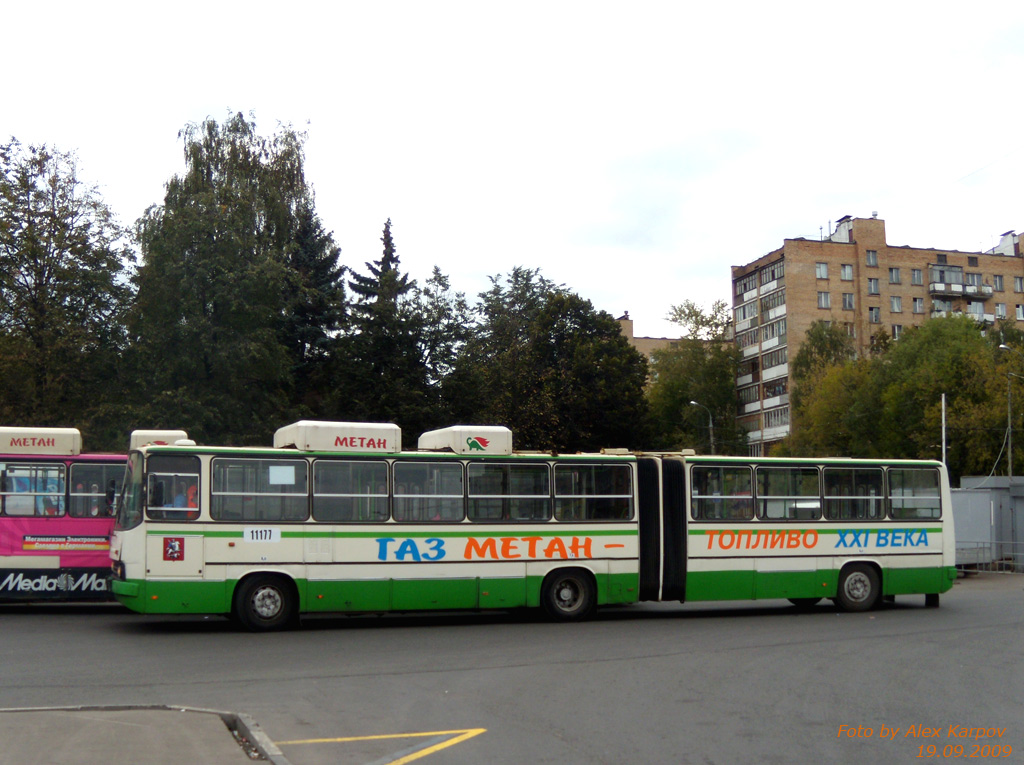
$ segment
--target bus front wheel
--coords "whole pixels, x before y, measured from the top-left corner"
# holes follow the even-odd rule
[[[294,619],[297,602],[291,584],[284,577],[264,574],[253,576],[243,581],[236,593],[234,608],[234,614],[239,623],[251,631],[272,631],[288,626]]]
[[[576,621],[584,619],[592,613],[596,604],[596,595],[594,582],[589,572],[574,569],[555,571],[545,579],[542,591],[542,605],[549,616],[556,621]]]
[[[874,606],[878,598],[880,590],[880,584],[878,575],[874,568],[865,564],[852,564],[842,570],[836,601],[843,610],[853,612],[867,611]]]

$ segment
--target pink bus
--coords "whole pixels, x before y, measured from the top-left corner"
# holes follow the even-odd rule
[[[111,600],[108,586],[109,564],[109,536],[113,526],[112,505],[124,478],[126,455],[81,453],[81,434],[77,429],[0,427],[0,602],[34,600]]]

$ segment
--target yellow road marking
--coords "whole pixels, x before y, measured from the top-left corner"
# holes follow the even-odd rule
[[[352,737],[329,738],[283,741],[275,742],[278,746],[329,743],[336,743],[422,737],[434,737],[448,735],[455,736],[451,739],[434,745],[387,763],[387,765],[405,765],[416,760],[457,744],[484,733],[487,729],[466,729],[462,730],[438,731],[400,734],[388,734]]]

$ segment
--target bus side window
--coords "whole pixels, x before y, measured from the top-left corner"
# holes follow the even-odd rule
[[[153,483],[152,490],[150,494],[149,503],[150,507],[163,507],[165,504],[164,498],[165,494],[163,481],[157,481]]]

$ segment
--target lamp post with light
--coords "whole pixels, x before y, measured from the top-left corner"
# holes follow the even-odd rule
[[[1013,478],[1013,455],[1012,432],[1012,416],[1011,377],[1021,377],[1009,372],[1007,374],[1007,426],[1008,466],[1008,475],[1009,483],[1012,484]],[[1024,354],[1008,345],[1004,343],[997,346],[1000,350],[1013,352],[1024,359]]]
[[[713,426],[713,418],[710,409],[706,406],[696,401],[691,400],[689,403],[696,406],[703,408],[708,414],[710,451],[713,456],[715,453],[714,435]]]

